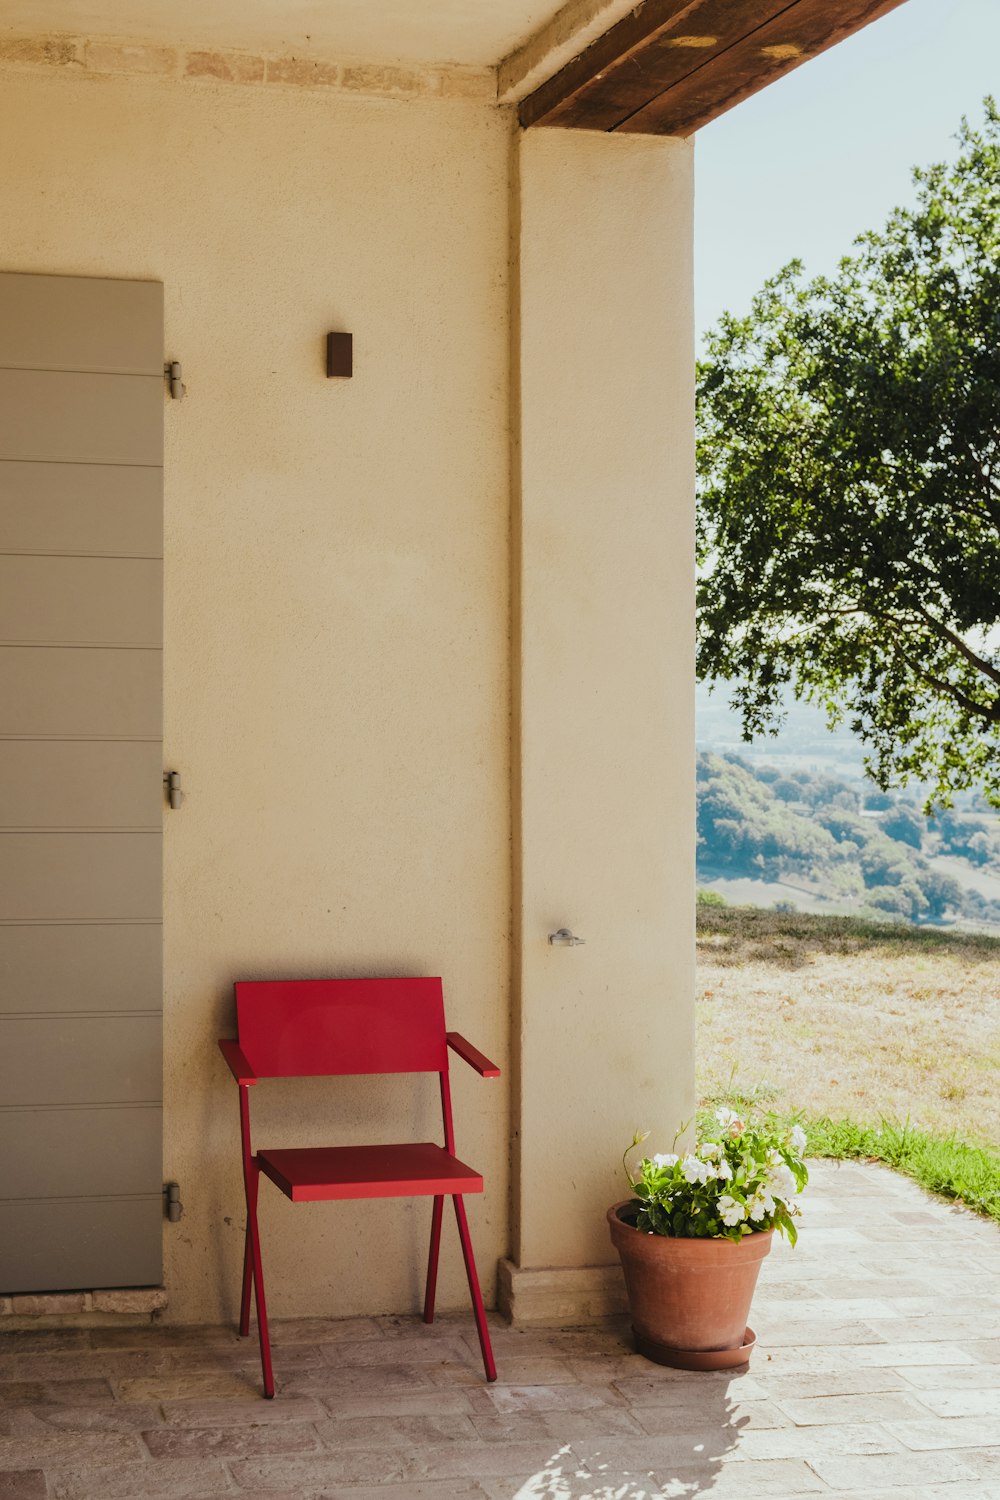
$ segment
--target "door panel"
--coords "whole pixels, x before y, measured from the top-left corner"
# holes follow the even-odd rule
[[[42,1013],[160,1011],[162,990],[162,948],[160,924],[156,921],[144,923],[0,923],[0,1014],[38,1014]]]
[[[161,752],[158,743],[137,741],[99,742],[0,740],[0,829],[47,829],[108,827],[158,830],[162,808]]]
[[[0,365],[9,367],[91,371],[162,376],[162,284],[154,282],[21,274],[0,276]]]
[[[151,1284],[148,1273],[153,1266],[161,1276],[162,1195],[118,1196],[0,1201],[0,1282],[9,1293],[36,1292],[41,1289],[95,1288]]]
[[[0,640],[7,644],[84,644],[157,646],[162,632],[162,563],[158,560],[101,557],[0,555]]]
[[[0,274],[0,1293],[158,1284],[162,1274],[161,1058],[162,588],[162,288],[156,283]]]
[[[120,376],[44,370],[0,369],[0,458],[15,460],[157,465],[162,441],[162,376]],[[52,412],[58,413],[58,422],[52,422]]]
[[[0,908],[11,921],[44,920],[64,923],[79,920],[155,921],[160,919],[162,899],[159,833],[14,833],[0,833]]]
[[[28,738],[158,739],[163,730],[160,650],[68,649],[0,646],[0,734]]]
[[[0,1111],[0,1158],[4,1163],[4,1189],[10,1199],[33,1198],[43,1177],[47,1191],[57,1197],[77,1197],[83,1183],[93,1196],[148,1195],[149,1184],[160,1176],[160,1105],[149,1105]]]
[[[145,1103],[161,1100],[160,1015],[139,1013],[128,1016],[79,1015],[59,1018],[58,1026],[50,1014],[39,1016],[0,1016],[0,1094],[7,1108],[93,1104],[111,1101]]]
[[[160,557],[162,517],[162,477],[160,468],[103,464],[72,464],[0,460],[0,552],[84,554]]]

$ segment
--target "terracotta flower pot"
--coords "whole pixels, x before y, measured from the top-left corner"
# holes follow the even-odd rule
[[[755,1339],[746,1322],[762,1261],[771,1248],[773,1230],[752,1233],[737,1243],[724,1239],[667,1237],[643,1232],[621,1219],[618,1212],[631,1206],[628,1199],[611,1207],[607,1215],[612,1241],[621,1258],[638,1352],[657,1362],[686,1368],[719,1369],[747,1362]]]

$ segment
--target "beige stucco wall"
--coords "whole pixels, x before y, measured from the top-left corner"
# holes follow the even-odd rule
[[[453,102],[415,104],[136,79],[100,80],[8,73],[0,93],[0,265],[6,270],[162,279],[166,295],[166,353],[183,361],[188,399],[166,406],[166,549],[165,764],[182,772],[188,800],[165,820],[165,1176],[180,1181],[186,1217],[164,1233],[171,1318],[185,1320],[232,1316],[241,1262],[242,1209],[235,1092],[214,1043],[232,1029],[230,986],[234,977],[441,972],[451,1022],[507,1067],[509,918],[507,292],[507,118],[494,108]],[[293,1205],[264,1185],[262,1227],[272,1313],[347,1313],[416,1306],[429,1204]],[[440,1130],[432,1080],[261,1086],[259,1144],[406,1138]],[[489,1194],[469,1207],[486,1288],[508,1243],[508,1091],[455,1071],[460,1153],[485,1173]],[[326,380],[322,336],[332,327],[355,333],[355,378]],[[463,1304],[466,1296],[456,1237],[448,1225],[439,1305]]]
[[[667,1133],[691,1102],[693,986],[691,151],[686,143],[557,131],[518,134],[510,111],[471,101],[393,100],[149,78],[6,72],[0,97],[0,269],[162,279],[166,290],[166,356],[183,360],[188,399],[166,405],[165,765],[182,771],[188,800],[165,820],[165,1177],[180,1181],[186,1217],[164,1231],[170,1319],[231,1319],[237,1302],[243,1218],[235,1092],[214,1042],[233,1031],[230,989],[234,977],[441,972],[451,1022],[502,1064],[499,1084],[453,1069],[460,1155],[485,1173],[488,1193],[468,1206],[488,1302],[502,1255],[529,1267],[607,1263],[603,1208],[618,1192],[617,1155],[636,1122]],[[416,1309],[423,1275],[429,1204],[293,1205],[264,1183],[260,1218],[273,1316]],[[259,1145],[436,1137],[440,1121],[430,1080],[265,1083],[253,1094]],[[325,379],[322,336],[332,327],[354,332],[354,379]],[[456,1237],[447,1223],[439,1307],[468,1305]],[[565,921],[586,936],[585,949],[550,950],[544,936]]]

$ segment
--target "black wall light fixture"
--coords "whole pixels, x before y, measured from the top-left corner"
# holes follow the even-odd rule
[[[351,377],[353,373],[353,359],[352,334],[345,332],[329,332],[326,337],[326,372],[328,377]]]

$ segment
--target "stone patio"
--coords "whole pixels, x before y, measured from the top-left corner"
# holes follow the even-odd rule
[[[800,1245],[794,1253],[780,1243],[765,1265],[753,1315],[759,1339],[751,1369],[721,1376],[667,1371],[630,1352],[626,1326],[570,1331],[494,1329],[500,1382],[485,1387],[471,1318],[449,1316],[428,1330],[417,1319],[298,1320],[274,1325],[277,1400],[260,1397],[257,1347],[220,1328],[118,1328],[0,1334],[0,1497],[4,1500],[124,1500],[142,1497],[254,1497],[258,1500],[385,1499],[420,1500],[652,1500],[657,1497],[837,1496],[854,1500],[1000,1500],[1000,1227],[929,1198],[911,1183],[877,1167],[815,1163]]]

